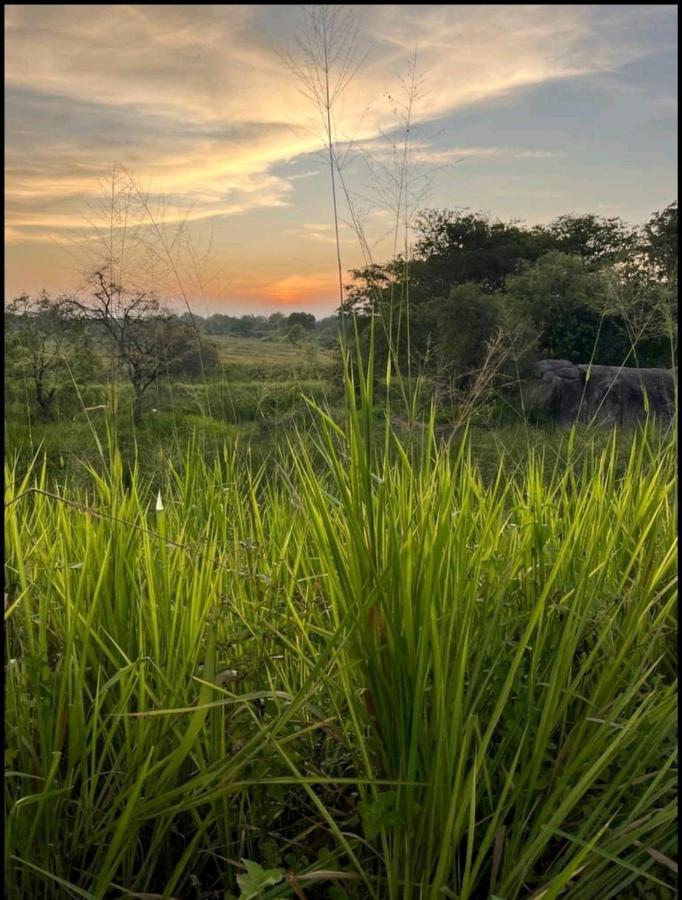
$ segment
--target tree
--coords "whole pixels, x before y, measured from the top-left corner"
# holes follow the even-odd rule
[[[207,319],[195,313],[184,312],[178,316],[178,321],[196,328],[202,331],[206,330],[205,329]]]
[[[224,335],[232,332],[234,324],[237,320],[233,317],[225,314],[216,313],[208,317],[205,321],[204,326],[207,333],[214,335]]]
[[[437,367],[439,371],[461,379],[478,370],[485,355],[486,347],[500,327],[502,320],[499,298],[486,294],[475,282],[453,287],[446,299],[433,301],[429,310],[434,348],[437,355]]]
[[[399,288],[403,270],[399,260],[394,260],[384,265],[372,264],[359,269],[351,270],[352,282],[346,286],[346,295],[343,312],[361,317],[367,317],[373,313],[380,315],[385,314],[390,305],[390,300],[397,286]]]
[[[158,357],[164,359],[164,367],[161,374],[180,375],[192,378],[200,378],[220,364],[219,346],[210,341],[199,341],[195,327],[186,321],[181,321],[172,314],[157,324],[157,347]]]
[[[314,315],[304,312],[293,312],[286,318],[286,323],[289,328],[299,325],[306,331],[310,331],[314,330],[316,321]]]
[[[546,237],[515,222],[507,223],[491,219],[483,213],[471,213],[465,210],[426,210],[415,220],[418,236],[407,279],[404,261],[399,257],[382,266],[372,265],[352,272],[354,282],[347,290],[346,308],[365,315],[373,311],[386,328],[377,330],[376,359],[383,366],[386,352],[383,330],[391,331],[389,323],[401,319],[403,324],[392,333],[393,348],[401,362],[405,362],[408,345],[413,364],[438,368],[444,365],[459,368],[458,358],[463,351],[464,333],[457,325],[456,304],[461,301],[468,308],[474,296],[504,293],[507,277],[519,271],[525,260],[535,260],[545,249]],[[478,298],[481,321],[496,307],[494,303],[486,304]],[[463,295],[452,294],[453,289],[465,286],[466,290]],[[477,338],[472,336],[473,346],[478,346]],[[449,337],[455,342],[447,349]]]
[[[606,218],[591,214],[581,215],[568,214],[557,217],[547,226],[540,228],[547,240],[546,249],[580,257],[589,264],[601,265],[614,263],[625,260],[637,250],[637,231],[617,217]]]
[[[663,210],[653,214],[643,229],[643,244],[642,249],[652,271],[653,276],[660,280],[677,283],[678,261],[678,202],[673,202]]]
[[[340,319],[338,315],[332,315],[321,319],[316,322],[316,336],[320,345],[329,349],[335,349],[338,345],[340,330]]]
[[[523,326],[541,354],[565,356],[581,363],[589,360],[596,349],[595,361],[620,364],[625,361],[659,365],[665,351],[670,358],[670,339],[664,347],[664,322],[669,336],[677,329],[671,302],[677,282],[677,206],[672,203],[639,231],[618,219],[590,215],[563,215],[547,225],[529,228],[518,221],[502,222],[483,213],[464,210],[425,210],[416,221],[418,237],[408,272],[400,255],[383,265],[372,264],[352,272],[353,282],[346,289],[345,308],[367,320],[371,312],[381,327],[377,329],[376,360],[382,366],[386,355],[385,334],[391,332],[393,349],[404,363],[408,346],[412,362],[442,365],[448,357],[447,343],[451,338],[450,359],[452,365],[462,349],[463,327],[447,324],[455,321],[453,289],[466,286],[467,305],[477,293],[501,297],[513,292],[507,307],[517,326]],[[389,323],[409,320],[409,342],[404,325],[397,335]],[[487,308],[478,298],[480,312]]]
[[[287,331],[287,340],[295,346],[299,346],[306,338],[308,333],[304,327],[300,324],[295,324]]]
[[[549,248],[547,236],[541,229],[529,229],[517,221],[505,222],[492,219],[484,213],[464,210],[426,210],[417,218],[416,227],[419,235],[415,247],[415,260],[411,267],[411,277],[418,284],[423,283],[432,295],[446,296],[453,286],[469,282],[476,282],[486,294],[504,292],[506,278],[518,271],[523,261],[533,261]]]
[[[141,418],[143,398],[148,389],[164,375],[177,374],[196,374],[217,361],[217,352],[212,345],[201,344],[195,328],[180,321],[162,306],[155,295],[142,290],[130,291],[111,280],[106,269],[97,269],[90,278],[91,295],[86,301],[72,301],[85,320],[93,323],[111,346],[116,367],[124,370],[133,388],[133,418],[137,421]]]
[[[43,290],[36,298],[25,294],[16,298],[5,307],[5,343],[8,378],[25,378],[31,384],[34,401],[41,417],[47,419],[54,418],[56,396],[62,386],[92,374],[97,369],[97,360],[83,324],[74,313],[73,303],[69,297],[53,297]]]
[[[625,324],[620,316],[607,314],[610,300],[608,279],[605,272],[593,270],[583,257],[552,251],[508,281],[505,303],[511,322],[528,326],[541,356],[565,359],[578,363],[592,361],[597,364],[620,365],[628,358],[631,345]]]
[[[420,364],[433,346],[435,322],[432,314],[439,303],[447,304],[452,288],[467,284],[487,295],[503,293],[509,276],[520,271],[524,263],[538,259],[548,247],[548,236],[540,229],[529,229],[516,222],[505,223],[491,218],[481,212],[471,213],[466,210],[424,210],[416,220],[417,239],[407,278],[404,260],[399,256],[384,265],[374,264],[352,271],[353,283],[347,287],[345,309],[366,316],[372,311],[390,331],[389,322],[409,319],[410,339],[410,352],[416,362]],[[393,336],[394,348],[402,361],[407,348],[406,329],[403,325],[399,334]],[[377,361],[382,362],[385,354],[377,344]],[[377,331],[379,343],[383,337]],[[409,318],[407,312],[409,296]]]
[[[660,270],[649,265],[633,265],[625,267],[614,267],[606,273],[609,281],[609,301],[607,309],[608,314],[622,322],[633,351],[633,360],[636,365],[647,367],[668,367],[676,365],[677,347],[677,289],[676,276],[671,269],[670,277],[661,275]]]
[[[261,315],[246,314],[239,318],[234,319],[231,328],[231,332],[240,337],[260,337],[264,335],[267,329],[267,320],[265,316]]]
[[[283,313],[279,312],[274,312],[268,316],[268,328],[274,332],[280,331],[283,326],[286,320],[286,318]]]

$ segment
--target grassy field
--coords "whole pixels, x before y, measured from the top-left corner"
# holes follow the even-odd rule
[[[113,416],[90,429],[90,454],[61,467],[39,449],[32,464],[11,448],[6,471],[6,625],[5,884],[8,897],[321,898],[457,898],[461,900],[673,898],[676,878],[676,635],[675,448],[670,437],[648,428],[631,435],[472,430],[447,443],[438,440],[433,416],[413,434],[377,405],[371,382],[362,380],[340,397],[344,415],[329,415],[322,399],[266,440],[255,415],[249,425],[203,418],[148,419],[153,433],[122,434]]]
[[[333,362],[334,352],[322,348],[313,340],[297,344],[292,344],[284,339],[280,340],[219,336],[210,337],[220,348],[221,360],[226,364],[239,364],[251,366],[274,366],[296,370],[310,364],[311,357],[320,363]]]
[[[57,393],[54,419],[45,421],[35,414],[28,385],[14,379],[5,382],[5,452],[16,454],[27,464],[39,450],[47,457],[49,472],[59,479],[67,472],[80,473],[82,461],[97,467],[101,461],[100,444],[107,441],[107,428],[115,421],[117,445],[127,463],[138,454],[141,465],[154,468],[159,458],[181,458],[192,435],[197,435],[204,452],[210,455],[219,452],[225,441],[252,445],[264,458],[295,423],[307,418],[306,397],[339,405],[338,362],[334,354],[313,343],[295,346],[285,341],[213,337],[220,350],[220,364],[210,373],[206,381],[162,377],[146,394],[142,421],[132,422],[132,388],[127,382],[76,384],[65,381]]]

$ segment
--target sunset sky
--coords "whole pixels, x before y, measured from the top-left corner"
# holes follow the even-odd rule
[[[168,226],[186,215],[197,249],[207,249],[201,290],[187,274],[193,308],[198,314],[306,310],[326,316],[338,305],[329,183],[317,114],[281,58],[288,53],[295,57],[305,14],[299,6],[235,5],[177,6],[152,5],[30,6],[5,6],[5,128],[6,296],[42,289],[65,291],[76,285],[94,228],[93,210],[115,163],[126,167],[155,195],[163,195]],[[566,212],[589,212],[641,222],[676,198],[677,117],[676,8],[672,6],[455,6],[377,5],[357,8],[360,55],[367,54],[335,115],[339,139],[355,141],[344,172],[357,201],[377,262],[391,255],[391,213],[380,205],[381,166],[391,164],[391,139],[397,124],[388,95],[398,99],[415,50],[421,98],[415,102],[413,144],[416,189],[431,182],[422,206],[481,209],[496,216],[540,223]],[[361,264],[362,256],[354,233],[342,226],[342,260],[345,270]]]

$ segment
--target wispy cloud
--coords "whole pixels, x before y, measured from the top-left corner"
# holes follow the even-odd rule
[[[289,179],[268,174],[272,166],[319,147],[319,135],[311,130],[311,112],[294,81],[285,74],[272,39],[266,37],[267,11],[261,6],[80,6],[7,6],[6,77],[8,88],[8,219],[15,229],[35,222],[22,216],[20,200],[47,203],[95,191],[98,173],[116,158],[143,171],[161,190],[191,194],[210,215],[224,215],[251,206],[284,203]],[[382,87],[389,88],[417,44],[427,74],[425,94],[416,111],[421,119],[441,116],[456,108],[551,79],[610,70],[644,51],[631,39],[619,42],[590,30],[589,7],[382,7],[372,8],[365,24],[374,47],[369,65],[348,91],[345,119],[352,124]],[[363,120],[366,139],[389,124],[389,111],[376,104]],[[497,149],[447,150],[447,157],[500,155]]]
[[[466,161],[478,161],[494,159],[519,160],[530,159],[554,159],[564,157],[566,152],[529,148],[462,146],[457,146],[441,149],[426,141],[413,140],[410,144],[409,153],[411,161],[417,164],[427,164],[432,165],[451,164]],[[357,143],[355,149],[362,153],[367,153],[373,160],[391,164],[397,152],[390,139],[384,140],[373,139]],[[399,137],[397,148],[400,157]]]
[[[88,203],[101,193],[101,175],[116,161],[123,162],[169,198],[167,216],[195,221],[228,217],[261,209],[286,209],[296,190],[313,189],[320,171],[286,166],[320,149],[320,137],[312,110],[283,66],[279,52],[291,50],[299,13],[294,9],[248,5],[71,5],[5,6],[6,144],[6,239],[12,246],[26,241],[35,244],[66,231],[82,239]],[[415,109],[417,121],[432,121],[551,81],[611,73],[652,50],[638,35],[639,22],[660,14],[642,7],[622,8],[611,18],[591,6],[437,6],[377,5],[361,10],[362,33],[372,53],[347,92],[338,126],[369,144],[394,125],[389,105],[381,102],[382,91],[392,91],[417,45],[419,69],[425,74],[423,96]],[[557,152],[533,147],[452,146],[452,140],[443,149],[427,144],[416,148],[419,160],[439,165],[461,160],[550,159]],[[305,227],[308,241],[328,243],[328,230]]]

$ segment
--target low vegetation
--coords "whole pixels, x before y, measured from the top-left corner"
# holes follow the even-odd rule
[[[347,364],[342,424],[314,402],[305,428],[292,429],[266,467],[230,441],[209,459],[195,440],[175,462],[163,458],[153,471],[121,458],[115,416],[104,422],[98,464],[55,478],[39,452],[30,466],[8,459],[6,478],[6,888],[9,897],[128,897],[537,898],[672,898],[676,871],[676,764],[674,447],[670,437],[650,427],[633,434],[625,452],[615,433],[597,443],[575,431],[562,436],[558,453],[530,447],[515,466],[502,452],[484,479],[468,438],[439,443],[433,412],[413,435],[399,435],[390,408],[377,429],[373,380],[358,361],[355,377]]]

